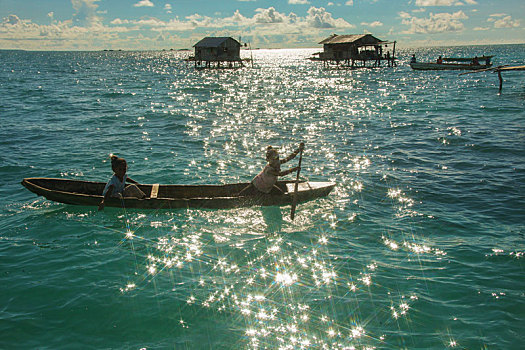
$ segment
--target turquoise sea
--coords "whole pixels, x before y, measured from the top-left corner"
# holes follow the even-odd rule
[[[416,72],[407,65],[413,52],[423,62],[439,56],[495,55],[494,64],[525,64],[525,45],[401,49],[398,67],[360,70],[328,68],[306,59],[318,49],[244,51],[243,56],[254,58],[254,66],[235,70],[198,70],[183,60],[189,52],[44,52],[0,51],[0,325],[0,349],[522,349],[525,342],[525,75],[521,72],[504,73],[503,93],[498,93],[498,77],[490,72],[458,76],[458,72]],[[81,207],[50,202],[27,191],[20,183],[25,176],[107,181],[111,175],[110,152],[128,159],[129,176],[142,183],[216,184],[249,181],[264,165],[264,148],[272,144],[288,154],[303,140],[306,144],[301,175],[305,180],[338,182],[329,197],[299,205],[293,223],[289,217],[290,206],[225,210],[149,210]]]

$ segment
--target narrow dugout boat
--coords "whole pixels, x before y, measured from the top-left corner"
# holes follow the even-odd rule
[[[462,58],[443,58],[443,63],[429,62],[411,62],[410,67],[415,70],[474,70],[485,69],[491,67],[492,63],[490,61],[493,56],[480,56],[482,57]]]
[[[222,209],[255,206],[280,206],[293,204],[295,181],[280,181],[276,184],[283,192],[266,194],[255,191],[246,191],[246,194],[238,195],[249,183],[243,183],[220,185],[174,185],[144,184],[137,185],[148,197],[142,199],[126,197],[122,199],[110,198],[105,201],[105,207],[119,207],[149,209],[196,208]],[[102,198],[102,192],[106,183],[54,178],[24,178],[21,184],[29,190],[52,201],[68,204],[87,206],[98,206]],[[299,203],[327,196],[336,185],[332,182],[298,182],[297,201]]]

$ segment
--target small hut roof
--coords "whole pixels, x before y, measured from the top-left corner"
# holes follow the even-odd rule
[[[194,47],[217,47],[219,46],[226,41],[230,39],[234,41],[238,44],[240,45],[240,43],[236,40],[230,37],[206,37],[204,38],[194,45]]]
[[[357,42],[363,44],[379,44],[383,42],[383,41],[375,37],[370,34],[362,34],[342,35],[338,35],[334,34],[329,37],[318,43],[321,44],[342,44],[355,43]]]

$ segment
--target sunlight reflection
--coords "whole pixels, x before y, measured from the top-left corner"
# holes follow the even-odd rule
[[[357,338],[361,337],[365,335],[365,331],[362,326],[357,326],[353,328],[352,328],[350,333],[352,338]]]
[[[443,256],[447,255],[447,253],[437,248],[433,248],[425,244],[421,244],[404,241],[401,245],[402,247],[411,252],[418,254],[432,254],[438,256]],[[382,236],[383,243],[392,250],[396,250],[400,249],[400,245],[400,244],[391,239],[386,237],[387,236]]]
[[[225,210],[218,216],[216,211],[192,210],[167,215],[168,221],[158,218],[136,217],[135,222],[142,220],[155,232],[155,239],[144,239],[134,235],[148,236],[138,228],[131,233],[138,269],[145,272],[136,274],[136,280],[121,289],[122,293],[135,293],[150,282],[160,296],[163,290],[171,290],[179,294],[183,305],[180,312],[196,312],[200,308],[205,312],[231,315],[240,334],[244,334],[242,347],[267,348],[371,349],[384,344],[386,331],[398,331],[399,323],[391,321],[399,318],[408,322],[414,303],[412,298],[401,298],[396,301],[378,298],[380,294],[389,295],[390,291],[384,284],[388,268],[379,257],[368,255],[366,243],[369,239],[348,234],[367,221],[368,214],[359,207],[363,201],[363,189],[370,184],[365,178],[354,179],[353,174],[346,174],[344,188],[337,190],[336,199],[345,212],[333,207],[334,201],[307,203],[292,225],[284,213],[290,208]],[[208,125],[202,120],[194,124],[196,116],[189,116],[188,133],[198,138],[208,131],[213,133],[206,136],[206,151],[213,160],[206,163],[227,172],[234,166],[255,172],[259,167],[241,160],[247,157],[260,157],[248,149],[253,148],[252,141],[243,136],[230,135],[230,130],[238,127],[239,118],[248,120],[253,117],[241,113],[235,117],[225,116],[224,124]],[[429,244],[382,236],[384,255],[410,254],[445,254]],[[373,163],[368,156],[357,156],[345,171],[366,173]],[[397,206],[405,209],[415,203],[399,190],[391,188],[387,194]],[[339,165],[339,155],[333,147],[323,146],[322,154],[333,163],[332,167]],[[308,130],[314,133],[325,127],[322,123],[311,119]],[[205,165],[195,159],[186,163],[190,173]],[[332,171],[327,164],[317,167],[319,172]],[[261,144],[269,135],[253,142],[264,149]],[[217,147],[222,151],[243,156],[236,157],[218,152]],[[181,327],[193,327],[192,323],[181,322]],[[376,197],[384,201],[384,191]],[[271,225],[281,217],[279,225]],[[283,116],[275,111],[277,120]],[[347,205],[353,207],[351,212],[346,210]],[[396,231],[388,233],[395,238]]]
[[[129,239],[130,240],[134,238],[134,234],[133,232],[128,230],[129,231],[126,231],[125,235],[126,239]]]
[[[281,285],[289,286],[295,283],[297,280],[298,279],[297,274],[293,274],[291,275],[288,273],[277,273],[275,279],[276,283],[283,284]]]
[[[124,287],[126,288],[120,288],[120,290],[122,293],[131,291],[132,290],[136,288],[136,284],[134,283],[129,283]]]

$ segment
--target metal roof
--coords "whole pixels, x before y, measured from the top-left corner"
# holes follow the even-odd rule
[[[194,47],[218,47],[223,43],[229,39],[233,40],[234,41],[240,45],[236,40],[230,37],[206,37],[204,38],[194,45]]]
[[[353,43],[359,41],[364,41],[364,43],[369,44],[382,43],[381,39],[376,38],[370,34],[362,34],[342,35],[338,35],[334,34],[329,37],[318,43],[321,44],[336,44]],[[367,40],[361,40],[365,38]]]

